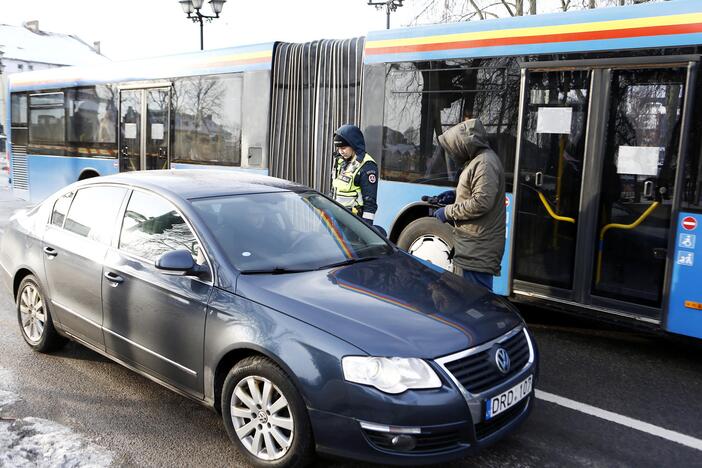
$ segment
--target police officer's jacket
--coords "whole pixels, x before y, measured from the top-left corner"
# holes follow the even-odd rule
[[[377,193],[378,171],[377,164],[373,158],[365,152],[365,142],[362,134],[357,127],[350,125],[344,125],[335,132],[350,144],[357,156],[347,161],[340,156],[337,160],[334,167],[334,179],[332,183],[333,197],[341,204],[353,212],[360,215],[365,219],[373,221],[377,207]]]

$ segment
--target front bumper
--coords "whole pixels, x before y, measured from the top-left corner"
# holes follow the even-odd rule
[[[534,404],[534,392],[538,371],[537,350],[528,333],[520,328],[517,332],[524,334],[529,345],[529,358],[524,365],[497,384],[476,394],[470,393],[445,366],[456,355],[437,360],[435,364],[443,370],[442,377],[447,382],[441,389],[428,391],[409,391],[393,397],[369,388],[352,384],[355,388],[347,397],[351,410],[342,414],[310,409],[310,416],[318,452],[375,463],[399,465],[440,463],[471,455],[515,430],[529,415]],[[516,404],[489,420],[484,419],[486,401],[526,379],[529,375],[533,376],[532,392]],[[489,345],[501,344],[499,339]],[[514,333],[503,336],[515,337]]]

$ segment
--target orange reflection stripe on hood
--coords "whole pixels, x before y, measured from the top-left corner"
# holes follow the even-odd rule
[[[394,297],[374,292],[360,286],[351,283],[336,276],[336,269],[330,273],[335,279],[338,285],[344,289],[350,290],[379,300],[383,302],[398,306],[409,311],[426,316],[445,324],[461,332],[472,340],[474,337],[473,333],[461,325],[440,316],[435,313],[425,313],[413,306]]]
[[[320,208],[313,207],[315,212],[320,218],[324,222],[325,226],[329,231],[332,235],[334,239],[341,249],[346,257],[349,258],[355,257],[354,256],[351,249],[343,235],[334,221],[327,213],[319,209]]]

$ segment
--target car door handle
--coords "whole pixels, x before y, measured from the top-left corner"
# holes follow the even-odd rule
[[[44,247],[43,249],[44,253],[50,258],[53,258],[57,256],[58,254],[57,250],[51,247]]]
[[[121,283],[124,282],[124,278],[112,272],[104,272],[104,277],[111,283],[113,287],[116,286]]]

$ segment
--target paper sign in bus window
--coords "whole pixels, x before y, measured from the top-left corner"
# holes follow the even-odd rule
[[[568,107],[541,107],[538,109],[536,133],[561,134],[570,134],[571,130],[572,114],[572,108]]]
[[[125,123],[124,126],[124,138],[127,139],[135,139],[137,136],[137,125],[134,123]]]
[[[659,156],[661,149],[657,147],[621,146],[619,148],[617,162],[617,174],[628,174],[650,176],[654,176],[658,175],[658,166]]]
[[[160,123],[155,123],[151,124],[151,139],[154,140],[163,140],[164,136],[164,125]]]

